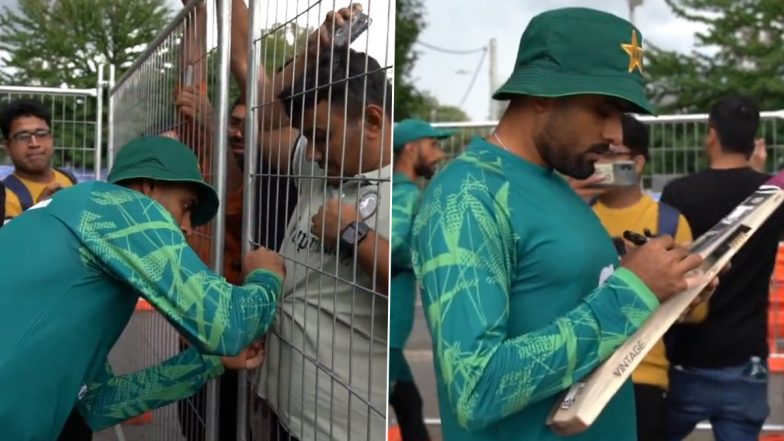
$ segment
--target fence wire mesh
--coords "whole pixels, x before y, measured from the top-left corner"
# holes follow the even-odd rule
[[[330,13],[348,5],[327,1],[278,1],[269,2],[251,1],[252,31],[249,51],[248,120],[245,157],[247,182],[252,191],[245,195],[244,249],[263,246],[280,251],[286,262],[287,275],[276,320],[267,335],[265,363],[258,372],[242,376],[242,384],[247,387],[245,409],[255,439],[269,440],[369,440],[386,439],[386,388],[388,249],[390,202],[392,99],[391,91],[394,2],[360,2],[362,11],[371,21],[365,33],[361,23],[352,21],[347,33],[358,36],[348,50],[333,39],[330,45],[308,37],[324,22],[323,35],[329,35],[335,15]],[[353,252],[312,224],[346,223],[355,213],[373,233]],[[340,212],[321,209],[331,201],[340,201]],[[289,96],[283,103],[278,98],[281,91]]]
[[[181,141],[193,149],[206,180],[215,187],[220,187],[220,172],[216,164],[222,147],[215,133],[221,126],[221,112],[225,113],[225,95],[228,90],[228,70],[223,76],[219,54],[229,51],[226,39],[220,37],[220,30],[228,25],[229,15],[217,13],[222,1],[194,1],[187,5],[124,74],[110,92],[112,146],[119,152],[124,144],[139,136],[157,135],[170,137]],[[218,383],[214,380],[192,397],[156,410],[132,422],[126,429],[127,439],[162,440],[216,440],[218,431]],[[109,358],[118,370],[138,370],[161,362],[187,349],[187,343],[161,315],[145,307],[144,301],[140,301],[137,311]],[[220,226],[215,222],[195,229],[188,241],[203,261],[214,268],[221,259],[215,252],[216,242],[222,242]]]
[[[208,182],[227,188],[228,198],[221,201],[227,215],[189,240],[202,258],[221,270],[230,282],[241,283],[241,252],[260,246],[280,251],[286,260],[287,280],[275,323],[267,336],[266,360],[260,371],[240,374],[240,386],[224,376],[219,389],[215,383],[204,393],[154,412],[152,416],[127,430],[129,439],[285,439],[278,435],[285,430],[294,439],[383,439],[386,427],[386,353],[388,254],[391,154],[391,22],[393,3],[365,2],[360,7],[372,26],[351,44],[352,52],[337,44],[315,43],[307,37],[318,28],[329,41],[332,34],[319,26],[327,13],[341,8],[333,1],[251,3],[250,12],[242,0],[207,2],[189,3],[111,90],[111,144],[119,151],[125,143],[140,135],[164,135],[179,139],[194,148]],[[185,348],[173,329],[155,312],[137,312],[110,358],[129,359],[117,370],[134,370],[160,362]],[[289,118],[276,97],[297,76],[311,77],[307,66],[317,60],[331,75],[318,80],[319,101],[332,109],[322,130],[331,136],[319,168],[312,146],[319,146],[310,118],[300,116],[316,109],[316,103],[300,104],[299,118]],[[323,247],[317,237],[310,235],[309,221],[330,198],[335,198],[359,215],[371,232],[352,255],[341,254],[337,240]],[[234,86],[246,100],[227,102],[229,79],[222,71],[230,50]],[[220,155],[215,145],[229,142],[232,155]],[[293,56],[317,47],[310,56],[287,63]],[[312,92],[306,89],[293,94],[294,102]],[[363,25],[354,21],[347,30],[349,34]],[[332,81],[334,71],[343,78]],[[225,44],[230,31],[231,46]]]
[[[657,193],[671,179],[707,168],[707,159],[704,152],[704,140],[707,133],[707,114],[695,114],[691,115],[665,115],[657,117],[639,117],[650,129],[650,148],[651,158],[647,165],[643,181],[643,187]],[[784,165],[784,111],[762,112],[758,136],[765,139],[768,152],[767,167],[769,171],[781,169]],[[456,130],[455,136],[441,143],[449,159],[461,153],[473,136],[488,136],[496,125],[496,120],[484,122],[456,123],[445,122],[432,124],[437,127]]]
[[[99,102],[101,90],[97,84],[96,89],[62,89],[31,87],[0,86],[0,107],[15,100],[26,99],[38,101],[48,110],[52,117],[50,129],[54,142],[53,166],[63,168],[73,173],[79,181],[93,180],[106,174],[101,168],[100,153],[101,144],[100,125],[101,114]],[[0,179],[13,172],[13,165],[4,145],[0,150]]]

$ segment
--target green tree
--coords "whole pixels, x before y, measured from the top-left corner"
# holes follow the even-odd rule
[[[164,0],[19,0],[17,11],[5,6],[0,13],[0,55],[0,83],[16,85],[79,88],[96,88],[99,65],[115,65],[117,78],[125,72],[169,21],[171,14]],[[96,119],[97,106],[84,100],[34,96],[44,102],[57,116],[52,128],[56,137],[56,144],[64,153],[55,157],[55,164],[87,169],[93,166],[93,158],[83,148],[92,146],[95,136],[88,122]],[[108,80],[108,69],[104,77]]]
[[[434,112],[436,116],[431,122],[460,122],[469,121],[470,118],[463,110],[456,106],[439,104],[436,108]]]
[[[676,16],[706,25],[707,30],[696,34],[697,50],[690,54],[685,54],[650,48],[647,55],[646,69],[651,94],[660,112],[705,112],[720,97],[733,93],[743,93],[754,97],[763,109],[771,110],[784,108],[784,53],[781,49],[784,38],[781,29],[784,19],[784,2],[777,0],[665,0]]]
[[[414,116],[428,120],[432,122],[461,122],[470,120],[469,116],[461,109],[457,106],[445,105],[439,103],[437,99],[425,91],[421,95],[423,99],[423,105],[419,111],[420,112],[427,112],[427,114],[417,113]]]
[[[647,43],[645,68],[649,91],[659,113],[707,113],[715,102],[730,94],[743,94],[753,97],[764,111],[784,109],[784,51],[780,51],[784,38],[780,30],[784,22],[784,2],[777,0],[665,0],[676,16],[705,26],[705,31],[696,34],[696,49],[690,53],[666,51]],[[678,174],[703,169],[706,165],[702,144],[708,126],[701,124],[670,125],[655,125],[651,138],[657,174]],[[784,139],[784,125],[762,128],[759,136],[764,136],[769,147],[775,146],[778,139]]]
[[[417,89],[411,80],[411,74],[416,62],[418,54],[414,46],[426,24],[424,16],[424,5],[422,0],[396,0],[395,33],[395,66],[394,75],[395,111],[395,119],[399,120],[411,117],[429,118],[430,108],[425,96]]]
[[[286,23],[284,24],[276,24],[261,32],[265,36],[261,41],[261,62],[264,63],[265,69],[269,75],[276,71],[283,69],[285,65],[295,54],[305,49],[307,39],[316,29],[312,27],[299,26],[295,23]]]
[[[15,84],[85,88],[95,87],[97,79],[97,69],[100,64],[114,64],[120,76],[165,26],[172,14],[164,0],[20,0],[18,12],[4,6],[0,16],[0,50],[9,53],[0,60],[5,68],[0,74],[0,81]]]

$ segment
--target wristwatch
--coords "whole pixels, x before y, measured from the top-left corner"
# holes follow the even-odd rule
[[[355,221],[350,224],[341,232],[340,239],[341,250],[342,250],[347,254],[353,254],[356,248],[368,234],[369,228],[364,222],[359,222]]]

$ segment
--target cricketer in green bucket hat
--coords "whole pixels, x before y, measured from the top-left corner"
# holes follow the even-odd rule
[[[525,95],[541,97],[562,97],[574,95],[602,95],[620,98],[628,102],[636,113],[655,114],[645,95],[643,76],[643,39],[641,33],[630,22],[609,13],[587,8],[562,8],[541,13],[532,19],[521,37],[515,67],[509,79],[492,97],[498,100],[508,100],[514,95]]]
[[[397,152],[403,149],[405,145],[411,142],[426,138],[445,139],[450,137],[455,133],[451,131],[440,130],[434,127],[426,121],[419,119],[405,119],[395,124],[393,138],[393,151]]]
[[[109,183],[117,184],[130,179],[145,178],[161,181],[195,184],[198,194],[198,201],[191,211],[191,225],[196,226],[208,223],[215,215],[219,206],[219,199],[214,189],[205,182],[201,173],[196,155],[184,144],[171,138],[159,136],[146,136],[132,140],[119,150],[107,179]]]

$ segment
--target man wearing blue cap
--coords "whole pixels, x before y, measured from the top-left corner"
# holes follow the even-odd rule
[[[393,146],[395,155],[392,182],[392,215],[391,262],[389,366],[390,403],[394,409],[403,439],[407,441],[429,440],[422,412],[422,400],[403,352],[413,327],[416,285],[416,281],[411,264],[411,227],[420,197],[420,189],[416,182],[420,178],[431,179],[445,156],[437,141],[451,137],[451,132],[438,130],[423,120],[407,119],[395,124]]]
[[[630,111],[652,113],[643,88],[642,35],[633,25],[614,15],[586,8],[566,8],[545,12],[533,18],[522,36],[514,72],[493,98],[511,101],[494,132],[486,138],[474,138],[463,153],[438,174],[425,191],[412,231],[414,268],[422,287],[423,304],[432,338],[443,438],[450,441],[526,440],[533,441],[561,439],[545,423],[560,394],[595,368],[629,338],[664,300],[687,288],[686,273],[701,264],[701,258],[676,245],[670,236],[654,239],[629,253],[619,262],[613,243],[597,218],[561,175],[584,179],[594,173],[594,162],[613,145],[622,145],[621,114]],[[592,427],[572,439],[603,441],[636,441],[634,394],[629,381],[607,406]]]
[[[53,198],[39,202],[0,230],[0,248],[15,252],[0,254],[0,268],[4,268],[3,289],[0,293],[0,346],[4,348],[0,356],[0,425],[4,439],[34,441],[55,440],[75,404],[92,430],[98,430],[195,393],[207,379],[223,372],[220,358],[201,354],[237,355],[262,335],[273,319],[285,268],[279,255],[262,249],[250,253],[245,261],[245,284],[235,287],[206,268],[185,241],[192,227],[208,223],[218,210],[218,196],[202,178],[195,155],[183,144],[164,137],[142,137],[121,148],[107,182],[89,182],[59,191]],[[130,318],[139,296],[145,297],[194,347],[149,370],[114,378],[106,363],[107,355]],[[255,367],[260,361],[258,344],[241,359],[228,362],[233,367]],[[39,252],[46,248],[49,259],[41,266]]]

